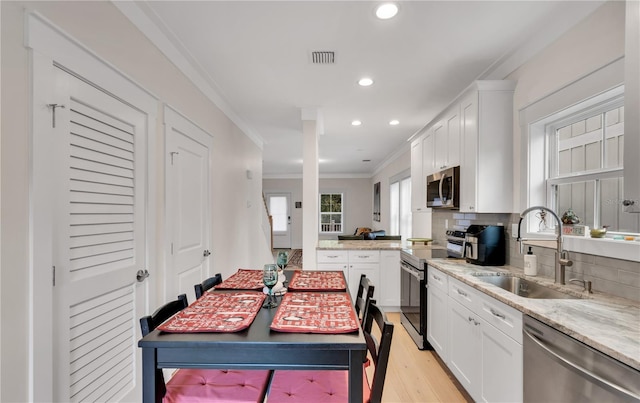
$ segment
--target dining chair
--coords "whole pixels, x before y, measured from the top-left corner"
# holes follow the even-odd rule
[[[196,299],[199,299],[204,293],[215,286],[219,284],[223,281],[221,273],[217,273],[212,277],[206,279],[201,283],[194,285],[195,295]]]
[[[356,313],[362,325],[364,324],[364,320],[366,313],[366,309],[368,305],[370,299],[373,298],[375,287],[371,281],[371,280],[366,277],[366,274],[361,274],[356,297],[354,305]]]
[[[335,403],[348,401],[348,371],[342,370],[333,371],[329,370],[275,370],[270,384],[266,401],[270,403],[293,403],[324,402]],[[363,403],[381,403],[392,339],[394,326],[387,318],[383,310],[371,302],[368,308],[365,327],[374,328],[373,332],[363,331],[368,351],[374,366],[371,382],[369,382],[368,373],[363,364]]]
[[[163,403],[179,403],[230,402],[263,402],[271,374],[270,370],[229,370],[207,369],[180,369],[174,372],[170,380],[165,384],[164,377],[162,369],[156,369],[155,377],[156,391],[156,396],[163,396]],[[186,294],[180,294],[178,298],[163,305],[151,315],[145,316],[140,319],[142,335],[144,337],[165,321],[188,306]]]

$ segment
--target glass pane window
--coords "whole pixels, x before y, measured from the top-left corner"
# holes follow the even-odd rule
[[[390,235],[401,235],[403,239],[405,239],[411,236],[412,229],[411,212],[411,177],[406,177],[392,182],[390,186]]]
[[[342,233],[343,216],[342,206],[343,202],[343,193],[333,193],[329,194],[320,194],[320,233]]]
[[[609,231],[635,233],[640,232],[640,218],[625,212],[621,204],[622,197],[624,130],[624,109],[622,98],[613,100],[604,106],[577,113],[547,126],[547,131],[549,138],[549,178],[547,182],[549,193],[549,199],[559,217],[570,208],[581,220],[581,224],[592,228],[608,226]]]

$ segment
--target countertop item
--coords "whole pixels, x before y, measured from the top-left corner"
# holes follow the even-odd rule
[[[542,277],[526,278],[529,280],[582,298],[580,299],[533,299],[521,297],[479,279],[474,273],[488,275],[498,272],[503,273],[507,272],[518,277],[524,277],[523,270],[512,266],[492,267],[481,267],[469,264],[462,260],[444,259],[429,259],[426,263],[498,300],[521,311],[591,347],[604,353],[640,371],[640,303],[596,292],[590,295],[579,286],[570,285],[562,286],[554,284],[552,279]]]

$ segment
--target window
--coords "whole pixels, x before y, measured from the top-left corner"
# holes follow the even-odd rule
[[[341,193],[320,194],[320,233],[342,233],[343,217],[343,194]]]
[[[636,216],[625,213],[621,203],[623,188],[624,107],[622,95],[593,107],[582,110],[549,123],[546,128],[549,144],[547,191],[548,204],[560,215],[571,208],[581,219],[581,223],[592,228],[607,226],[611,232],[636,233],[640,232]]]
[[[390,193],[390,235],[401,235],[403,239],[410,238],[412,230],[411,216],[411,177],[401,174],[399,179],[398,177],[391,178]]]

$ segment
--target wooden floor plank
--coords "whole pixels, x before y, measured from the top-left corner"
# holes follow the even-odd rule
[[[387,318],[394,323],[394,332],[383,394],[383,403],[398,403],[449,402],[454,403],[467,401],[465,397],[458,389],[436,358],[434,351],[420,351],[408,334],[400,322],[400,314],[389,312]]]

